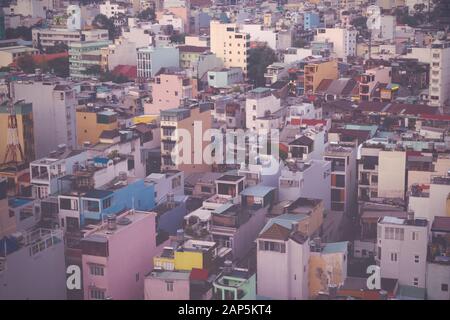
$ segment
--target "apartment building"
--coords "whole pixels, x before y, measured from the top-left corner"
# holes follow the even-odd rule
[[[384,278],[398,279],[400,285],[425,288],[426,284],[427,249],[429,226],[427,220],[421,219],[415,219],[413,213],[409,213],[409,217],[405,219],[386,216],[380,219],[377,226],[377,250],[376,261],[381,269],[381,276]]]
[[[69,49],[70,77],[77,79],[90,78],[98,75],[98,71],[94,69],[96,65],[100,70],[102,63],[102,55],[101,48],[107,48],[112,42],[108,40],[102,40],[100,41],[74,41],[69,44]]]
[[[322,199],[325,210],[329,211],[331,208],[331,194],[330,190],[331,180],[331,164],[329,161],[319,160],[312,160],[308,162],[305,162],[297,160],[288,160],[286,167],[281,170],[281,174],[279,178],[279,197],[280,201],[293,199],[299,196]]]
[[[114,17],[121,14],[124,15],[127,13],[127,9],[119,3],[112,2],[108,0],[103,3],[99,4],[100,14],[104,15],[109,18]]]
[[[313,41],[329,42],[333,43],[333,51],[335,56],[345,62],[347,61],[347,56],[356,56],[356,40],[357,32],[355,29],[335,28],[321,28],[316,30],[316,34]]]
[[[20,144],[23,154],[23,159],[20,154],[17,154],[17,161],[29,161],[34,160],[36,155],[35,142],[38,138],[35,132],[33,109],[32,103],[26,103],[22,101],[19,101],[14,104],[14,110],[17,120],[18,142]],[[7,136],[9,122],[8,118],[10,114],[9,107],[7,102],[3,102],[0,106],[0,132],[3,134],[0,134],[0,159],[1,163],[12,161],[11,155],[7,155],[8,134]]]
[[[360,101],[386,101],[380,94],[380,84],[387,84],[391,83],[392,68],[390,67],[380,66],[380,67],[369,69],[361,76],[361,80],[359,86],[359,97]],[[388,98],[387,101],[391,101]]]
[[[87,232],[81,242],[84,300],[99,300],[108,299],[121,300],[144,299],[144,283],[145,277],[152,269],[152,258],[155,253],[156,245],[156,229],[155,214],[143,211],[139,211],[132,209],[116,216],[112,215],[108,217],[107,221]]]
[[[30,182],[32,186],[32,192],[33,198],[42,199],[58,192],[59,191],[58,180],[64,175],[73,173],[75,163],[85,161],[87,158],[87,153],[80,150],[74,150],[68,149],[64,146],[61,146],[58,150],[50,153],[48,157],[44,158],[41,158],[30,163]]]
[[[34,137],[27,142],[34,141],[36,158],[44,157],[52,151],[57,150],[58,145],[64,144],[68,147],[74,147],[76,144],[75,108],[77,103],[76,96],[76,90],[67,83],[51,80],[46,81],[44,80],[21,81],[13,82],[14,94],[15,101],[22,99],[32,104],[33,122]],[[54,124],[51,126],[47,125],[50,123]]]
[[[431,60],[429,94],[429,104],[432,106],[442,106],[450,104],[450,41],[436,40],[431,45]]]
[[[450,265],[448,255],[450,248],[449,238],[450,234],[450,217],[435,217],[431,226],[431,237],[428,249],[429,251],[427,266],[427,273],[426,286],[428,299],[435,300],[450,300],[450,295],[449,287],[450,285]]]
[[[203,153],[205,149],[211,142],[207,137],[207,130],[212,127],[211,107],[211,103],[201,103],[192,105],[188,108],[179,108],[164,110],[161,111],[161,148],[162,152],[161,156],[162,170],[174,169],[183,171],[187,174],[191,172],[201,172],[210,171],[212,163],[208,163],[203,157]],[[184,132],[189,132],[191,138],[181,143],[180,138]],[[200,141],[199,134],[205,138]],[[181,155],[180,151],[184,152]]]
[[[0,239],[0,246],[5,249],[0,252],[0,284],[2,288],[0,291],[0,299],[5,300],[36,300],[40,299],[55,300],[62,300],[66,299],[66,276],[63,233],[61,230],[55,229],[34,228],[28,231],[21,231]]]
[[[357,179],[356,154],[357,152],[355,143],[344,143],[342,142],[338,144],[330,144],[326,149],[324,156],[324,160],[331,162],[331,210],[333,211],[350,214],[354,208],[356,203],[356,185]]]
[[[311,94],[315,93],[320,83],[325,79],[338,79],[339,75],[337,61],[333,60],[319,60],[315,61],[311,61],[307,62],[304,66],[304,92],[307,94]]]
[[[196,91],[191,78],[187,75],[186,71],[180,68],[170,67],[172,68],[162,68],[159,72],[155,74],[155,78],[152,84],[152,103],[144,103],[144,114],[160,114],[161,111],[184,106],[189,100],[195,97],[195,91]]]
[[[95,144],[99,142],[101,134],[105,131],[112,131],[118,129],[118,121],[116,112],[106,109],[87,105],[77,107],[76,111],[77,141],[77,146],[82,146],[85,144]]]
[[[450,200],[448,196],[450,193],[450,174],[445,175],[433,174],[430,179],[429,184],[420,184],[412,187],[409,196],[408,209],[414,211],[418,217],[427,219],[431,223],[437,217],[443,217],[450,216]]]
[[[265,88],[261,87],[252,90],[247,93],[246,100],[245,108],[246,118],[246,128],[254,131],[260,129],[258,125],[257,127],[258,118],[271,115],[278,111],[281,107],[280,99],[275,96],[270,88]]]
[[[395,198],[405,200],[406,190],[406,171],[407,159],[406,152],[402,150],[396,150],[382,145],[366,144],[361,147],[361,159],[358,165],[358,194],[360,199],[364,201],[373,200],[377,198]]]
[[[64,28],[32,28],[32,39],[33,47],[37,48],[40,47],[44,48],[52,47],[58,43],[63,43],[69,46],[72,42],[95,41],[106,41],[109,39],[108,30],[104,29],[78,30],[71,30]]]
[[[179,67],[179,49],[172,47],[143,47],[137,49],[137,76],[141,81],[150,79],[154,77],[163,68],[175,67]]]
[[[244,74],[247,74],[248,58],[248,51],[250,47],[250,34],[241,31],[237,24],[224,24],[212,19],[210,25],[210,36],[211,50],[218,58],[223,59],[224,67],[239,67],[242,69]]]
[[[303,300],[309,297],[308,279],[309,271],[309,262],[310,250],[308,237],[298,230],[298,223],[305,217],[300,214],[285,214],[269,220],[260,233],[257,239],[257,295],[273,299],[294,300]]]

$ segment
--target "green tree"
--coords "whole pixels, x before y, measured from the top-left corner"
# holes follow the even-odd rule
[[[153,8],[148,8],[142,11],[137,14],[137,18],[144,21],[154,21],[156,17],[155,12]]]
[[[32,56],[28,54],[25,54],[17,59],[17,65],[23,72],[28,73],[34,73],[36,68],[36,64],[34,61]]]
[[[120,28],[117,28],[114,24],[113,20],[102,14],[98,14],[93,20],[92,23],[93,26],[99,29],[106,29],[108,30],[109,38],[110,40],[114,40],[116,38],[120,35]]]
[[[97,75],[101,74],[102,70],[100,66],[101,65],[94,65],[87,67],[83,72],[84,74],[89,75]]]
[[[187,35],[178,33],[174,33],[170,36],[170,40],[172,43],[183,44],[185,43],[185,36]]]
[[[249,80],[253,82],[257,86],[265,86],[265,81],[264,74],[268,66],[277,61],[277,57],[275,52],[270,48],[266,46],[255,48],[249,50],[248,67],[248,76]]]
[[[60,57],[62,58],[58,58],[48,61],[47,66],[47,70],[52,73],[59,77],[63,77],[64,78],[69,77],[70,74],[69,69],[69,58],[67,57]],[[45,70],[44,67],[43,70]]]
[[[32,39],[32,33],[31,28],[29,28],[24,26],[20,26],[16,28],[9,28],[5,30],[5,38],[8,39],[15,39],[20,38],[27,41],[31,41]]]

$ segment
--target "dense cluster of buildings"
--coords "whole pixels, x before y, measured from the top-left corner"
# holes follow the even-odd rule
[[[9,72],[0,72],[0,299],[150,299],[256,300],[261,299],[347,299],[450,300],[450,36],[433,24],[413,26],[399,24],[395,10],[418,11],[417,4],[434,5],[428,1],[319,1],[121,0],[81,5],[64,0],[16,0],[0,11],[0,38],[6,29],[30,26],[32,40],[0,39],[0,66]],[[24,55],[38,60],[57,47],[65,46],[70,77],[63,78],[38,69],[26,74],[18,62]],[[255,51],[271,49],[277,61],[263,66],[262,86],[254,73],[264,62],[251,60]],[[380,287],[368,287],[368,266],[377,266]],[[378,11],[379,24],[367,27],[354,22],[372,16]],[[99,13],[109,19],[117,33],[98,25]],[[119,76],[123,81],[104,80],[105,74]]]

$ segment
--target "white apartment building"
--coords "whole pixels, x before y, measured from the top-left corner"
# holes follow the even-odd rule
[[[293,218],[289,219],[286,214],[269,220],[269,221],[260,233],[257,239],[257,295],[274,299],[289,300],[300,300],[307,299],[309,295],[308,280],[310,250],[308,238],[298,231],[298,223],[303,215],[295,215],[297,219]]]
[[[248,92],[246,99],[246,105],[245,109],[246,113],[246,128],[252,130],[258,130],[258,118],[269,116],[278,111],[281,107],[280,99],[274,96],[270,88],[265,88],[261,87],[252,90]]]
[[[347,56],[356,56],[356,41],[357,31],[352,29],[336,28],[321,28],[316,30],[316,34],[313,41],[325,42],[329,42],[333,43],[333,48],[335,56],[343,61],[347,61]]]
[[[437,40],[432,43],[431,48],[430,82],[429,89],[429,98],[430,96],[429,104],[432,106],[439,106],[450,105],[450,41]]]
[[[75,151],[62,149],[62,150],[50,153],[48,157],[37,160],[30,163],[30,182],[32,186],[32,192],[33,198],[42,199],[57,192],[58,192],[58,179],[65,175],[72,174],[76,163],[84,162],[87,158],[87,152]]]
[[[108,17],[109,18],[116,16],[120,14],[124,14],[124,16],[127,12],[127,9],[120,4],[118,3],[112,2],[108,0],[103,3],[99,5],[100,10],[100,14],[102,14]]]
[[[11,5],[10,10],[12,15],[21,15],[25,17],[28,16],[35,18],[46,18],[47,10],[54,10],[54,0],[16,0],[16,3]]]
[[[138,49],[137,54],[137,74],[138,78],[143,79],[149,79],[155,76],[156,73],[160,71],[161,68],[168,67],[179,67],[179,49],[172,47],[149,47]]]
[[[450,175],[442,176],[437,175],[430,178],[429,189],[425,192],[413,190],[409,196],[408,209],[415,212],[417,217],[423,218],[427,219],[430,223],[438,216],[448,216],[450,213],[450,203],[448,196],[450,193]]]
[[[396,31],[396,17],[392,15],[381,15],[380,18],[380,29],[374,29],[371,31],[372,41],[390,41],[395,39]]]
[[[108,30],[104,29],[80,30],[69,30],[65,28],[32,28],[32,39],[33,47],[38,48],[36,47],[42,46],[42,48],[51,47],[58,43],[63,43],[67,45],[74,42],[85,41],[91,41],[108,40],[109,38]]]
[[[406,219],[402,219],[393,217],[385,217],[381,218],[377,225],[377,251],[376,260],[381,270],[381,276],[384,278],[398,279],[400,285],[404,285],[425,288],[426,282],[427,251],[428,237],[428,224],[427,220],[419,219],[410,216]]]
[[[57,150],[59,145],[63,144],[69,147],[76,147],[76,126],[75,122],[76,118],[75,109],[77,104],[76,91],[68,84],[61,84],[51,81],[19,81],[13,83],[15,101],[23,99],[27,102],[32,103],[34,127],[34,138],[36,158],[41,158],[46,156],[52,151]]]
[[[280,201],[296,199],[298,197],[322,199],[325,211],[330,211],[331,207],[331,192],[330,188],[331,180],[331,164],[329,161],[317,160],[313,160],[306,162],[295,160],[288,160],[286,166],[281,171],[278,184],[279,196]]]
[[[210,38],[211,50],[215,55],[223,60],[225,67],[240,67],[246,75],[247,72],[248,58],[248,51],[250,47],[250,34],[241,31],[237,24],[223,24],[218,21],[211,20],[210,27]]]
[[[107,48],[102,48],[102,59],[106,59],[108,70],[114,70],[115,67],[119,65],[128,65],[137,66],[137,57],[136,44],[122,37],[115,40],[114,44],[110,44]]]
[[[173,26],[174,31],[177,31],[181,33],[184,33],[184,20],[171,13],[164,13],[158,21],[160,25],[169,25]]]

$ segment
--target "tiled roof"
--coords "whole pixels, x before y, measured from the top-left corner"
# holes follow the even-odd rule
[[[260,238],[278,240],[287,240],[290,234],[291,230],[280,225],[276,223],[273,223],[269,228],[259,235]]]

